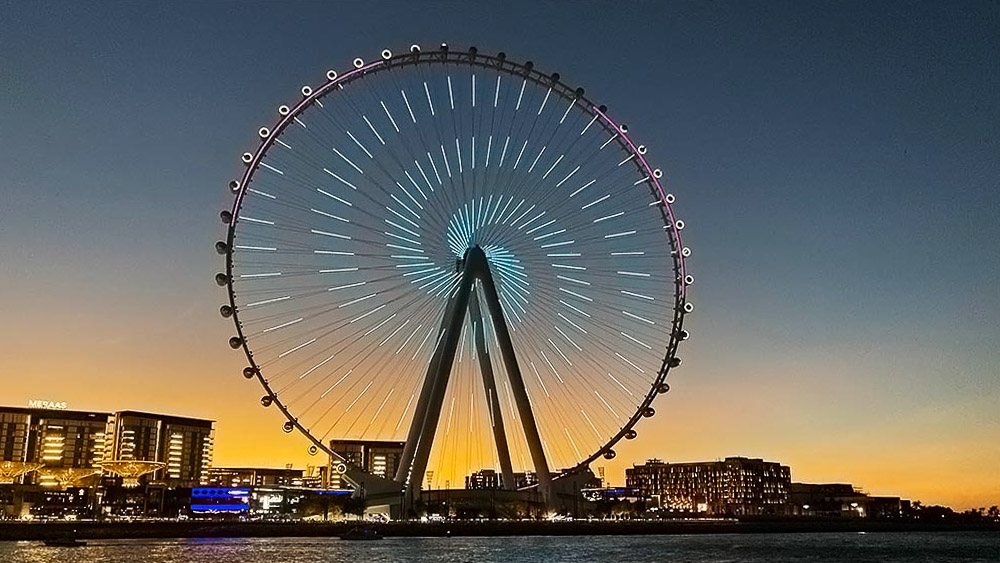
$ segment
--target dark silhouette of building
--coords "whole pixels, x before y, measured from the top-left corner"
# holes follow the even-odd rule
[[[789,514],[799,516],[826,516],[886,519],[900,518],[904,507],[909,503],[897,497],[879,497],[871,496],[850,484],[838,483],[819,484],[791,483],[788,506]]]
[[[626,469],[626,487],[640,490],[643,494],[656,500],[662,509],[720,515],[780,514],[784,512],[789,493],[790,477],[789,467],[775,462],[768,462],[758,458],[728,457],[723,461],[680,463],[668,463],[658,460],[650,460],[645,464]]]

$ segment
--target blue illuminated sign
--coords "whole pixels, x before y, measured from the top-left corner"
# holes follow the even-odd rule
[[[249,496],[250,492],[248,488],[216,487],[196,487],[192,489],[192,497],[207,498],[233,498],[231,497]]]

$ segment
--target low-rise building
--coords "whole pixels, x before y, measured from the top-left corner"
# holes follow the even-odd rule
[[[291,486],[303,486],[304,470],[289,467],[281,468],[247,467],[210,467],[207,472],[206,485],[212,487],[238,487]]]
[[[789,514],[797,516],[811,516],[892,519],[900,518],[907,502],[897,497],[882,497],[870,496],[860,489],[850,484],[842,483],[813,484],[805,483],[791,483],[788,507]]]
[[[465,481],[465,488],[471,490],[498,489],[502,489],[503,485],[501,475],[496,471],[492,469],[483,469],[466,476]]]

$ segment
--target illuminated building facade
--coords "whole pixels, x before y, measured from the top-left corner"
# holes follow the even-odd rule
[[[465,477],[465,488],[471,490],[480,489],[502,489],[502,483],[501,476],[494,469],[483,469]]]
[[[217,487],[253,487],[276,486],[305,486],[305,473],[303,469],[281,468],[254,468],[212,467],[207,472],[207,485]]]
[[[348,463],[364,470],[371,474],[390,479],[394,477],[397,468],[406,442],[384,441],[350,440],[332,440],[330,444],[330,448],[345,458]],[[330,487],[340,488],[331,482]],[[331,475],[331,480],[334,479],[335,470]]]
[[[593,502],[624,502],[635,503],[647,499],[643,491],[626,487],[600,487],[596,488],[587,488],[580,491],[584,499]]]
[[[482,469],[465,477],[465,488],[471,490],[503,489],[502,476],[494,469]],[[600,488],[601,480],[588,470],[578,472],[571,477],[567,477],[563,483],[582,478],[583,482],[580,486],[586,488]],[[536,484],[537,480],[534,472],[513,472],[515,489],[522,489]]]
[[[118,411],[112,415],[111,425],[113,432],[109,445],[107,459],[163,462],[167,465],[161,470],[156,471],[151,480],[164,482],[171,487],[191,487],[204,483],[208,477],[207,472],[211,465],[214,447],[214,421],[209,420],[131,411]]]
[[[56,409],[9,407],[0,407],[0,461],[31,462],[45,463],[43,468],[22,478],[24,482],[49,486],[60,485],[67,475],[91,475],[98,472],[99,463],[104,459],[109,418],[109,413]]]
[[[657,499],[662,508],[675,511],[733,515],[772,514],[783,513],[789,497],[790,483],[790,471],[788,466],[753,458],[730,457],[722,461],[687,463],[666,463],[659,460],[650,460],[645,464],[626,469],[626,487],[640,490],[647,496]]]

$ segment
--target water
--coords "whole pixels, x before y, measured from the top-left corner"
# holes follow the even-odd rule
[[[225,563],[278,563],[289,561],[336,563],[422,561],[453,563],[494,561],[503,563],[544,562],[682,563],[687,562],[872,562],[1000,562],[1000,533],[981,532],[963,533],[910,533],[738,534],[629,536],[423,538],[393,538],[372,542],[352,542],[323,538],[178,539],[164,540],[95,540],[79,548],[47,547],[38,542],[0,542],[0,563],[92,562],[113,563]]]

